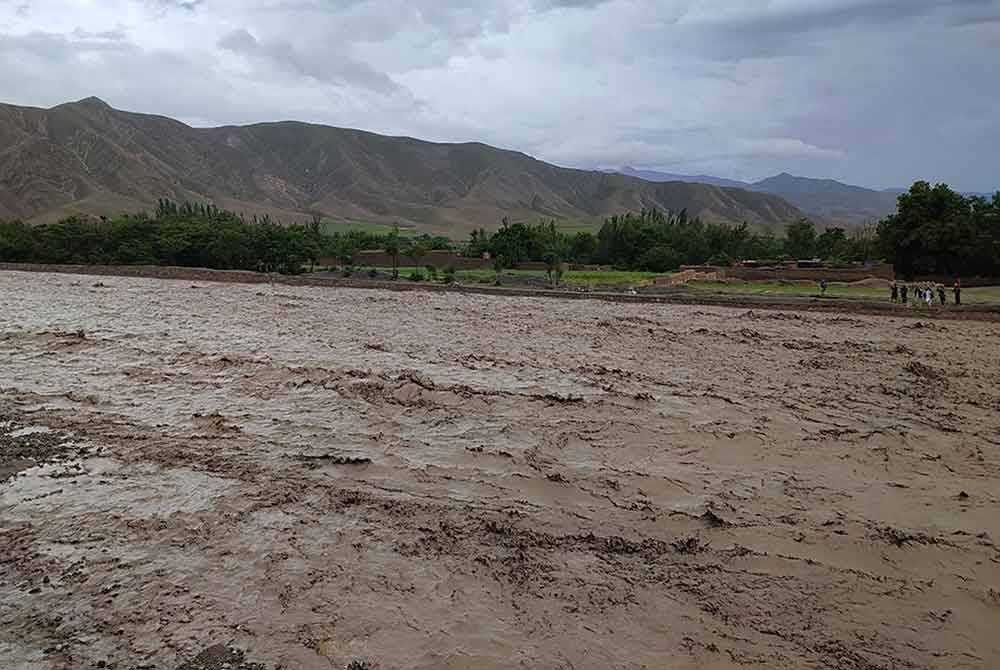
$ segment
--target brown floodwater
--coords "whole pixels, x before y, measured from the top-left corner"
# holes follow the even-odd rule
[[[0,272],[0,669],[178,668],[206,649],[231,644],[249,668],[732,668],[988,668],[1000,666],[1000,330],[989,323],[493,296],[254,285]]]

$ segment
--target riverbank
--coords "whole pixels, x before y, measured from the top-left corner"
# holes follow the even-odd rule
[[[401,279],[394,281],[302,275],[297,276],[166,266],[55,265],[0,263],[0,271],[70,274],[93,276],[140,277],[171,280],[367,289],[398,291],[447,292],[474,294],[585,300],[638,304],[671,304],[716,306],[768,310],[793,310],[817,312],[836,312],[917,318],[1000,321],[1000,305],[982,304],[930,308],[896,305],[886,300],[791,295],[751,294],[716,292],[684,287],[652,288],[638,293],[533,288],[418,282]]]

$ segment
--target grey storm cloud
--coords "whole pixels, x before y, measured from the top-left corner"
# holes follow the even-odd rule
[[[990,190],[1000,186],[1000,98],[993,83],[1000,56],[1000,0],[629,0],[101,0],[0,0],[0,101],[44,106],[94,94],[121,108],[171,115],[198,126],[291,118],[444,141],[477,140],[530,153],[544,160],[581,167],[608,167],[626,164],[675,172],[706,172],[734,178],[757,178],[783,170],[882,187],[905,185],[918,178],[947,181],[966,190]]]
[[[325,44],[308,44],[301,46],[285,40],[259,41],[245,29],[239,29],[222,37],[218,43],[221,48],[285,68],[296,74],[333,84],[364,87],[378,92],[391,93],[399,87],[383,72],[378,72],[367,64],[342,53],[338,53]]]

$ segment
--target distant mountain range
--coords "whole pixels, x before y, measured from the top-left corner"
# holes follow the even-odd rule
[[[823,224],[862,224],[874,221],[895,212],[898,195],[907,192],[909,188],[893,188],[877,190],[842,183],[834,180],[800,177],[785,173],[755,182],[746,182],[705,175],[685,175],[633,168],[626,166],[614,172],[656,182],[674,182],[699,183],[740,189],[780,196]],[[992,198],[992,193],[966,192],[962,195]]]
[[[876,220],[896,211],[896,197],[904,190],[891,190],[881,191],[845,184],[834,180],[799,177],[784,173],[756,182],[744,182],[703,175],[682,175],[623,167],[618,172],[655,182],[673,182],[700,183],[737,188],[779,196],[797,207],[810,216],[818,219],[820,223],[856,225]]]
[[[656,183],[618,174],[561,168],[522,154],[476,143],[445,144],[296,122],[265,123],[240,127],[194,128],[169,118],[119,111],[95,97],[46,109],[0,105],[0,218],[50,221],[73,214],[111,215],[153,207],[159,198],[213,202],[217,206],[247,213],[269,213],[287,222],[302,220],[314,212],[355,221],[398,222],[432,232],[460,236],[479,226],[496,227],[503,216],[531,222],[543,217],[576,223],[596,223],[606,216],[647,207],[680,210],[713,222],[747,222],[760,227],[778,227],[803,215],[801,211],[778,196],[699,183]]]

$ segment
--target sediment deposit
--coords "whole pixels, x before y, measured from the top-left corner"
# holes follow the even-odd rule
[[[1000,664],[1000,330],[991,323],[423,292],[399,292],[0,272],[0,668],[179,668],[201,653],[249,668],[849,668],[989,668]]]

